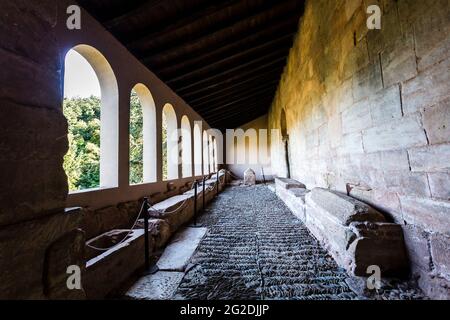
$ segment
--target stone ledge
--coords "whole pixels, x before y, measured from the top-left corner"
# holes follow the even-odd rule
[[[297,188],[302,188],[306,189],[306,187],[304,184],[293,179],[286,178],[282,178],[276,177],[275,180],[276,188],[288,189]]]

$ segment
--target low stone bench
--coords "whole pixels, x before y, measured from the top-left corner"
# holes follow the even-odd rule
[[[130,233],[129,230],[112,230],[88,241],[88,244],[101,247],[109,247],[114,243],[109,243],[113,236],[118,236],[121,238],[127,234],[130,234],[121,244],[96,256],[90,256],[86,264],[86,271],[83,275],[83,286],[86,292],[88,299],[102,299],[113,289],[117,288],[123,283],[136,271],[137,267],[144,264],[144,229],[137,229]]]
[[[297,180],[286,178],[282,178],[277,177],[275,180],[276,188],[285,189],[299,188],[303,188],[306,189],[306,186],[302,183],[297,181]]]
[[[163,220],[167,221],[170,227],[171,233],[175,232],[180,226],[186,223],[193,218],[194,214],[194,193],[187,192],[186,194],[174,196],[156,204],[152,205],[152,207],[149,211],[150,216],[153,218],[163,219]]]
[[[313,235],[324,245],[340,266],[346,269],[349,274],[357,276],[368,276],[367,268],[372,265],[380,266],[382,276],[400,276],[406,274],[408,265],[401,226],[393,223],[388,223],[382,214],[368,205],[344,194],[320,188],[315,188],[304,197],[306,201],[304,222]]]

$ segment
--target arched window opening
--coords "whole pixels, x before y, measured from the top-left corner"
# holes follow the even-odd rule
[[[87,45],[79,45],[68,51],[65,58],[64,81],[64,91],[63,112],[68,122],[68,131],[69,149],[64,158],[64,168],[68,178],[69,191],[71,192],[96,188],[102,188],[117,187],[118,183],[118,86],[113,70],[104,56],[96,49]]]
[[[182,148],[181,146],[182,154],[182,176],[183,178],[192,176],[192,142],[191,127],[190,122],[187,116],[183,116],[181,122],[181,126]]]
[[[199,122],[195,122],[194,127],[194,172],[196,176],[198,176],[202,175],[202,136],[200,127]]]
[[[203,134],[203,174],[205,175],[209,174],[209,141],[208,136],[206,131],[204,131]]]
[[[130,103],[130,118],[129,137],[130,149],[129,153],[130,171],[130,184],[135,184],[156,182],[156,123],[155,104],[152,96],[148,88],[142,84],[138,84],[132,89]]]
[[[178,145],[178,139],[177,120],[175,110],[171,104],[166,104],[163,109],[162,118],[162,140],[163,180],[172,180],[178,178],[178,166],[179,162]]]

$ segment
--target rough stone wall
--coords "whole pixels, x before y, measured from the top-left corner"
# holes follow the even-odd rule
[[[282,109],[285,111],[289,141],[291,173],[292,177],[306,184],[308,188],[324,187],[346,192],[386,212],[394,221],[402,224],[414,275],[420,276],[419,283],[428,295],[438,298],[450,297],[450,54],[450,4],[448,0],[382,0],[378,1],[360,0],[309,0],[306,5],[305,14],[302,20],[273,104],[269,113],[269,129],[280,128]],[[369,30],[366,26],[366,7],[371,4],[378,4],[382,10],[382,30]],[[281,140],[272,142],[272,166],[275,174],[283,175],[285,165],[283,144]]]

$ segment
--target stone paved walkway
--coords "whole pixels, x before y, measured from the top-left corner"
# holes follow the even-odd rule
[[[200,244],[175,295],[175,299],[334,299],[356,299],[357,297],[349,288],[345,282],[347,275],[334,261],[311,235],[307,229],[267,187],[262,185],[253,187],[230,187],[223,192],[218,199],[211,204],[198,221],[210,229]]]

